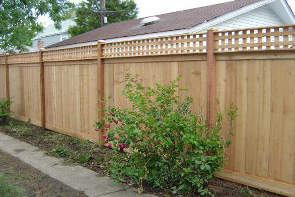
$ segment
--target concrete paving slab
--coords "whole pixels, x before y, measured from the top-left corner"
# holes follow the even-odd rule
[[[151,194],[140,194],[142,195],[137,194],[136,189],[132,188],[128,189],[125,191],[118,192],[112,193],[105,195],[102,196],[104,197],[155,197],[155,195]]]
[[[155,197],[155,195],[151,195],[147,194],[140,195],[136,194],[135,190],[125,185],[119,184],[115,184],[113,180],[108,177],[99,177],[97,173],[86,168],[79,166],[68,166],[64,164],[64,160],[49,156],[38,148],[14,138],[0,133],[0,149],[19,159],[44,173],[71,187],[76,190],[84,192],[87,196],[94,197],[128,197],[134,197],[138,196],[151,197]]]

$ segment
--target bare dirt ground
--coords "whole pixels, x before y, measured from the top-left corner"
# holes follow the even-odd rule
[[[2,183],[2,186],[12,186],[13,189],[8,189],[0,191],[0,197],[12,196],[11,197],[15,196],[42,197],[87,197],[84,194],[71,188],[56,180],[44,174],[21,161],[16,158],[11,156],[4,152],[0,151],[0,176],[4,179],[4,183]],[[17,194],[15,190],[18,190]]]

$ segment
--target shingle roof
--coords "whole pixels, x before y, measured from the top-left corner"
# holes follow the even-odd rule
[[[60,47],[63,46],[76,44],[81,43],[94,42],[92,41],[102,40],[140,35],[152,33],[164,32],[191,28],[200,24],[204,22],[209,21],[215,18],[243,7],[262,0],[235,0],[235,1],[218,4],[214,5],[191,9],[180,11],[159,15],[156,16],[160,18],[158,22],[150,25],[144,26],[140,24],[141,19],[136,19],[114,23],[93,30],[79,35],[63,41],[52,45],[46,48]]]

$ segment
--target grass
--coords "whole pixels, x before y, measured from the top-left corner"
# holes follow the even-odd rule
[[[0,173],[0,196],[3,197],[27,197],[27,195],[25,195],[24,190],[19,187],[11,185],[7,183],[6,182],[7,177],[4,176],[6,175],[1,175]]]

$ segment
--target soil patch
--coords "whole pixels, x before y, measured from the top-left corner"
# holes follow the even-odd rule
[[[25,163],[14,157],[4,152],[0,151],[0,176],[3,180],[2,185],[9,186],[15,189],[11,190],[4,191],[2,195],[7,196],[16,196],[17,193],[18,196],[51,197],[87,197],[83,193],[75,190],[52,178],[33,168]],[[11,195],[8,193],[13,193]]]

